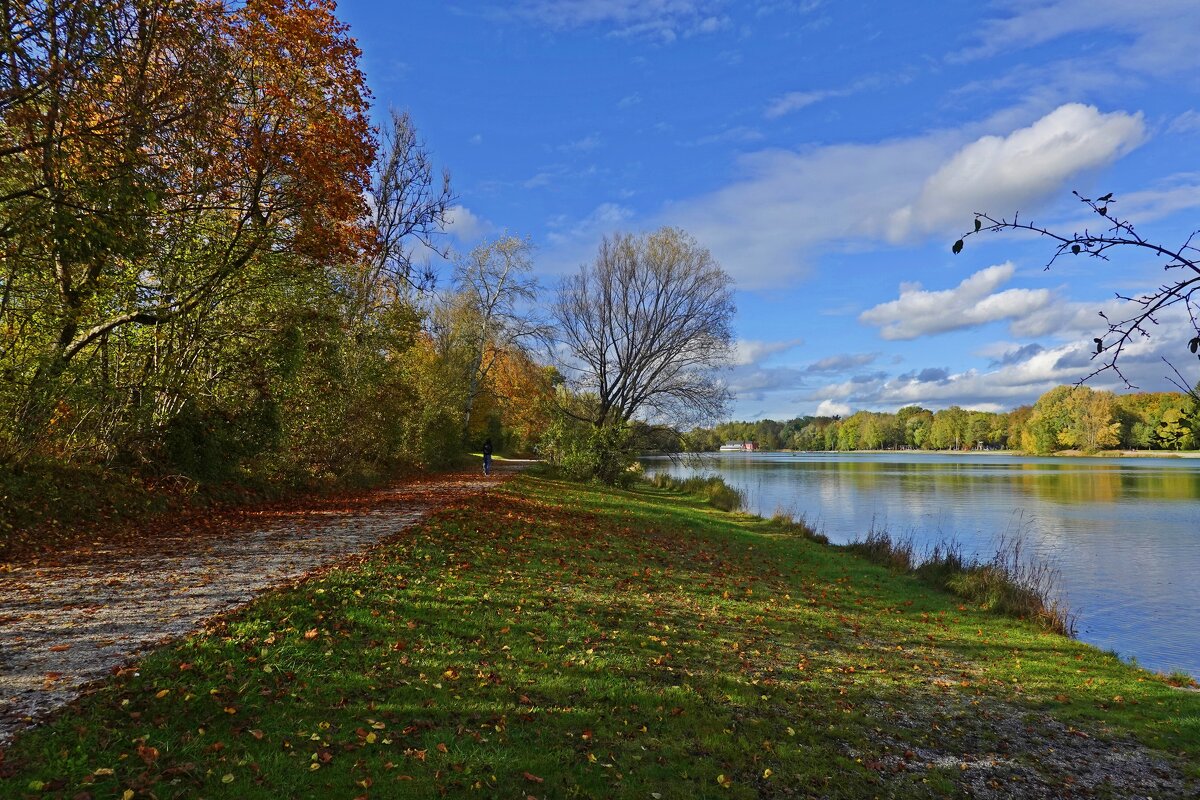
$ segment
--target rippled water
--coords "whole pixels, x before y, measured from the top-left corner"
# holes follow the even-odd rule
[[[750,511],[768,516],[781,508],[805,517],[838,544],[862,537],[873,525],[896,535],[913,535],[920,550],[950,536],[959,540],[967,553],[990,558],[1000,535],[1021,534],[1026,552],[1059,568],[1066,601],[1077,616],[1078,637],[1157,671],[1183,670],[1200,677],[1200,459],[1141,458],[1103,459],[1018,457],[984,454],[961,455],[921,454],[734,453],[705,456],[699,466],[647,460],[648,470],[684,475],[700,472],[717,473],[745,492]]]

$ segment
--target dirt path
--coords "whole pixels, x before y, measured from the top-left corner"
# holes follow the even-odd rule
[[[508,463],[489,479],[472,471],[431,477],[380,490],[336,507],[264,512],[250,517],[258,522],[184,531],[146,541],[128,540],[67,553],[25,566],[10,566],[0,576],[0,745],[79,695],[87,684],[104,677],[142,651],[199,629],[207,619],[250,601],[257,592],[289,582],[317,568],[359,552],[405,530],[439,505],[488,488],[520,467]]]

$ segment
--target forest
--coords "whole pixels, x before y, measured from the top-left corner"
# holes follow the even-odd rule
[[[713,374],[732,352],[732,281],[705,249],[681,229],[610,235],[594,258],[551,293],[534,279],[531,241],[505,232],[461,253],[450,247],[457,200],[448,171],[437,169],[413,119],[406,112],[373,110],[357,46],[331,0],[200,0],[183,5],[155,0],[45,0],[7,8],[0,31],[6,57],[0,89],[0,491],[0,531],[61,514],[63,507],[97,492],[200,494],[221,486],[268,490],[374,483],[402,470],[446,467],[490,439],[498,453],[550,457],[570,475],[616,480],[640,450],[672,431],[636,421],[649,416],[697,422],[722,416],[729,394]],[[138,505],[121,495],[111,505]]]
[[[835,451],[916,449],[937,450],[1013,450],[1040,455],[1066,450],[1090,453],[1106,450],[1157,450],[1174,451],[1195,449],[1200,435],[1200,410],[1193,395],[1177,392],[1116,394],[1083,386],[1063,386],[1046,391],[1033,405],[1025,405],[1008,412],[973,411],[954,406],[934,412],[916,405],[902,408],[895,413],[860,411],[846,417],[800,417],[783,422],[768,419],[751,422],[726,422],[711,428],[695,428],[684,437],[689,451],[715,451],[726,442],[754,441],[763,450]]]
[[[617,481],[639,452],[714,448],[727,439],[755,439],[764,447],[801,449],[1012,448],[1027,451],[1194,448],[1197,407],[1184,394],[1116,394],[1063,386],[1008,414],[907,407],[894,414],[862,411],[845,419],[806,418],[695,428],[684,442],[677,431],[726,417],[731,396],[719,373],[733,352],[733,281],[704,247],[679,228],[606,237],[592,260],[553,289],[537,284],[531,240],[508,232],[456,253],[449,234],[458,206],[449,172],[438,169],[408,113],[374,109],[355,42],[331,0],[197,0],[185,6],[149,0],[43,0],[13,7],[0,28],[7,57],[0,86],[0,483],[5,501],[0,530],[23,524],[20,508],[54,516],[63,502],[103,488],[191,495],[219,487],[305,487],[373,483],[404,469],[445,467],[490,438],[498,453],[542,456],[576,477]]]

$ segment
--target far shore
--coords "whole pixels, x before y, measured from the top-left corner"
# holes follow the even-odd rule
[[[856,450],[850,451],[828,450],[793,450],[789,449],[769,450],[764,449],[753,451],[714,451],[690,452],[686,455],[700,455],[712,452],[736,453],[743,452],[809,454],[886,454],[905,453],[927,455],[985,456],[1092,458],[1172,458],[1191,459],[1200,458],[1200,451],[1108,450],[1091,453],[1074,450],[1067,450],[1041,455],[1014,450],[933,450],[917,449],[895,450]]]

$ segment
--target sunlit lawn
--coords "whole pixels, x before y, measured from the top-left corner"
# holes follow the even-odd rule
[[[965,766],[922,766],[920,753],[941,747],[963,717],[997,711],[1044,712],[1096,735],[1128,733],[1182,760],[1200,764],[1200,697],[1171,687],[1086,646],[977,610],[837,550],[780,534],[765,521],[718,511],[651,488],[619,493],[528,476],[442,512],[362,562],[261,599],[204,634],[156,652],[53,721],[18,740],[6,755],[0,796],[123,797],[433,797],[443,794],[488,797],[868,797],[886,788],[889,797],[951,794]]]

